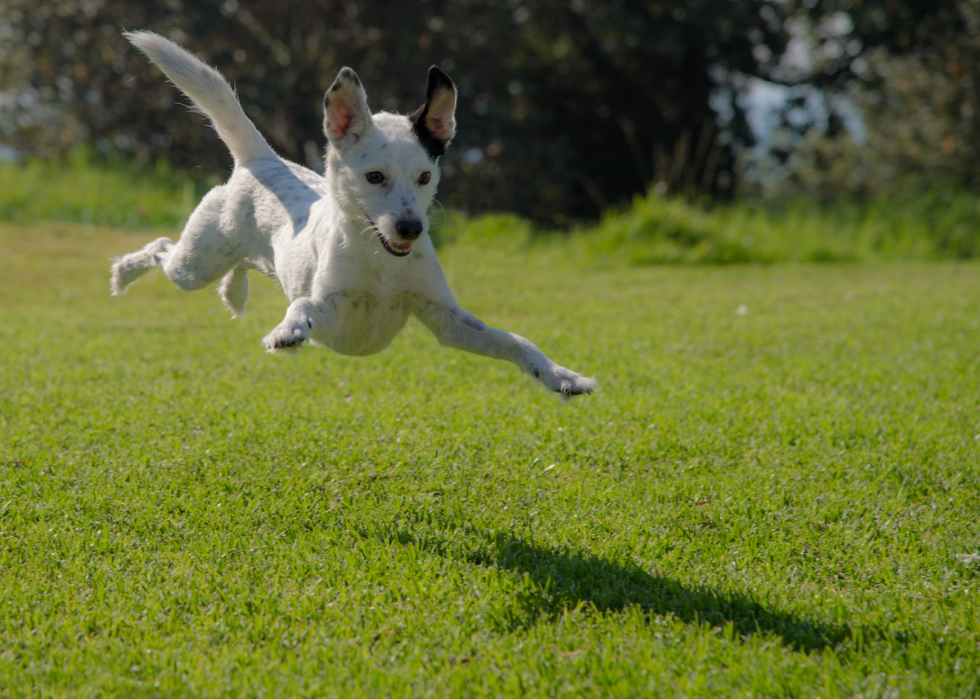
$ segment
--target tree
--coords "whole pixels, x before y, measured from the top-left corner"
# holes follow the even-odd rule
[[[354,66],[368,90],[372,107],[409,112],[420,104],[427,66],[437,62],[452,75],[460,89],[458,138],[442,162],[446,175],[440,199],[448,206],[470,209],[509,209],[557,224],[591,215],[652,185],[725,195],[732,190],[733,147],[753,142],[742,105],[733,97],[748,75],[787,83],[806,82],[832,92],[861,77],[854,63],[878,46],[907,52],[966,35],[962,11],[953,29],[948,26],[952,3],[889,0],[883,14],[879,3],[766,0],[429,0],[394,4],[380,0],[284,0],[246,3],[240,0],[0,0],[0,79],[6,88],[0,106],[0,138],[5,146],[42,156],[57,155],[79,143],[148,160],[164,157],[178,165],[223,175],[231,165],[227,152],[201,118],[184,112],[179,94],[120,37],[121,29],[148,28],[173,38],[220,68],[235,84],[249,114],[277,151],[288,158],[316,166],[325,141],[321,129],[323,92],[343,65]],[[976,64],[960,60],[965,76]]]
[[[762,70],[770,79],[794,86],[800,96],[818,94],[827,106],[829,119],[823,127],[807,119],[793,119],[793,111],[801,109],[798,102],[788,102],[772,147],[761,157],[748,157],[749,177],[764,176],[761,191],[770,198],[806,196],[828,199],[846,192],[866,196],[892,191],[923,190],[940,186],[976,188],[980,185],[980,160],[977,156],[980,73],[980,1],[959,2],[891,0],[885,3],[822,2],[799,5],[788,20],[790,39],[783,57]],[[858,112],[864,125],[857,129],[844,129],[844,122]],[[786,59],[793,56],[804,58],[795,62]]]
[[[448,175],[442,200],[466,208],[511,208],[553,222],[594,215],[606,204],[622,200],[659,179],[719,192],[730,184],[730,137],[716,138],[709,98],[715,86],[708,68],[713,64],[750,73],[756,68],[751,31],[779,51],[782,29],[764,21],[754,0],[706,0],[651,2],[436,0],[415,4],[359,0],[285,0],[248,4],[206,1],[124,2],[120,0],[6,0],[0,7],[0,71],[8,88],[1,125],[4,144],[39,155],[56,155],[78,141],[147,159],[165,157],[180,165],[227,171],[229,157],[202,121],[177,109],[178,96],[119,35],[121,29],[148,28],[180,41],[220,68],[235,83],[256,124],[284,156],[313,164],[324,142],[320,129],[320,96],[343,63],[354,66],[366,84],[374,107],[407,111],[418,105],[427,65],[438,61],[460,85],[460,136],[443,163]],[[743,122],[736,119],[729,126],[736,138],[749,136]]]

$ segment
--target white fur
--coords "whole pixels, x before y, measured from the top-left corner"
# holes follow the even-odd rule
[[[439,167],[414,134],[410,118],[389,113],[369,114],[363,89],[353,72],[345,68],[327,95],[326,132],[330,140],[324,176],[278,157],[244,114],[231,88],[220,74],[177,45],[149,31],[126,34],[209,118],[235,158],[235,168],[228,182],[210,191],[192,214],[177,244],[162,237],[138,251],[118,258],[112,269],[112,294],[121,294],[148,269],[159,268],[184,291],[198,290],[221,278],[219,293],[235,317],[243,315],[248,291],[247,270],[256,269],[279,283],[291,302],[283,321],[262,340],[269,352],[295,349],[304,342],[326,345],[342,354],[363,356],[382,351],[404,326],[410,313],[421,319],[442,344],[512,362],[553,391],[567,396],[593,392],[594,381],[554,363],[527,339],[488,326],[458,306],[448,286],[428,235],[428,216],[439,179]],[[455,92],[444,88],[427,120],[447,144],[454,131]],[[397,225],[408,220],[421,222],[423,232],[414,239],[402,236]],[[364,176],[371,171],[384,173],[384,184],[371,184]],[[429,171],[431,180],[422,185],[420,177]]]

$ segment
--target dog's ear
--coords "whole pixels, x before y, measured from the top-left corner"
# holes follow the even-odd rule
[[[367,130],[373,126],[371,115],[367,102],[366,93],[356,73],[350,67],[344,67],[326,93],[324,99],[324,131],[330,143],[341,150],[348,148],[358,142]]]
[[[412,123],[414,132],[430,157],[434,159],[445,154],[447,146],[454,136],[456,125],[454,116],[456,104],[456,87],[448,75],[436,66],[429,68],[425,104],[409,116]]]

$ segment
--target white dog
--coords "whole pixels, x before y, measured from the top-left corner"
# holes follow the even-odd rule
[[[455,134],[456,89],[449,77],[435,66],[429,69],[425,103],[410,116],[370,112],[363,87],[353,70],[344,67],[324,97],[324,129],[329,142],[324,176],[278,157],[245,115],[232,88],[219,73],[176,44],[152,32],[125,33],[128,40],[151,59],[210,121],[233,155],[235,166],[228,182],[211,190],[192,214],[177,244],[162,237],[136,252],[118,258],[112,268],[112,293],[121,294],[150,268],[159,268],[184,291],[198,290],[221,278],[220,295],[233,315],[242,317],[248,292],[247,271],[254,268],[279,283],[291,302],[283,321],[262,340],[268,352],[296,349],[304,342],[327,345],[341,354],[364,356],[384,350],[413,313],[443,344],[486,356],[509,360],[553,391],[569,396],[593,392],[594,381],[554,363],[527,339],[488,326],[458,306],[448,286],[428,235],[428,214],[440,177],[438,160]]]

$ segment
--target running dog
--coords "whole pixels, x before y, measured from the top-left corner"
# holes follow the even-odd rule
[[[218,72],[175,43],[145,30],[125,34],[209,119],[235,159],[229,182],[210,191],[191,215],[177,243],[162,237],[135,252],[117,258],[112,268],[112,295],[119,295],[151,268],[159,268],[184,291],[199,290],[220,278],[219,294],[234,317],[242,317],[248,292],[247,270],[255,269],[278,282],[290,301],[284,320],[262,340],[268,352],[294,350],[305,342],[326,345],[342,355],[366,356],[385,349],[413,313],[444,345],[513,363],[551,390],[568,397],[594,391],[594,381],[554,363],[528,340],[485,324],[459,306],[448,286],[428,234],[430,210],[440,178],[439,160],[455,134],[456,85],[436,66],[429,69],[425,103],[409,116],[370,112],[364,88],[353,70],[344,67],[324,96],[324,128],[328,141],[324,176],[278,157],[243,111],[234,90]]]

